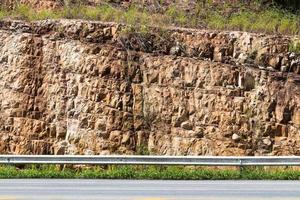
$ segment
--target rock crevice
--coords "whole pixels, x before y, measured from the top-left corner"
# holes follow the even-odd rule
[[[288,50],[288,45],[294,38],[282,36],[263,35],[238,32],[225,32],[205,30],[169,29],[164,33],[170,39],[158,37],[156,27],[151,33],[144,35],[123,32],[124,25],[74,20],[60,20],[29,23],[18,21],[0,21],[0,139],[0,153],[37,154],[121,154],[138,152],[138,149],[147,148],[151,154],[185,155],[300,155],[300,94],[299,57]]]

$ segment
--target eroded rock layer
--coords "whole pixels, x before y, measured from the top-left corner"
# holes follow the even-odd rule
[[[82,21],[59,20],[30,23],[14,21],[0,21],[0,153],[36,154],[120,154],[140,152],[146,148],[153,154],[188,155],[300,155],[300,75],[299,59],[296,54],[288,52],[288,44],[295,38],[253,34],[238,32],[226,32],[180,29],[174,29],[161,33],[154,29],[153,34],[141,35],[122,31],[123,25]]]

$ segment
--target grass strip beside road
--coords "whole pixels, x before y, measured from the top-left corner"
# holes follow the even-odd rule
[[[162,166],[103,166],[101,167],[97,166],[86,168],[88,167],[78,167],[74,168],[66,167],[61,170],[59,166],[35,165],[28,166],[22,166],[22,169],[14,166],[0,166],[0,179],[19,178],[42,178],[73,179],[132,179],[165,180],[300,180],[300,170],[296,170],[291,168],[279,168],[269,167],[265,168],[261,167],[249,167],[241,169],[216,169],[201,167]]]

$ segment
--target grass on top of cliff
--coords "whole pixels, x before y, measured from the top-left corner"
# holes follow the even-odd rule
[[[68,179],[72,178],[79,179],[152,179],[175,180],[250,180],[300,180],[300,171],[289,168],[271,168],[253,167],[243,168],[242,170],[236,169],[218,169],[199,167],[162,166],[113,166],[81,168],[65,168],[61,171],[58,166],[34,165],[30,165],[20,169],[13,166],[0,166],[0,178],[4,179],[11,178],[55,178]]]
[[[153,26],[166,27],[173,26],[193,28],[208,28],[226,30],[238,30],[256,32],[291,34],[300,34],[300,14],[279,8],[273,5],[266,6],[258,1],[252,1],[250,5],[244,3],[236,4],[214,4],[209,1],[205,4],[199,3],[188,10],[181,7],[175,3],[161,10],[154,11],[150,11],[145,8],[138,5],[133,5],[126,9],[106,4],[96,7],[81,5],[75,5],[54,10],[41,10],[37,11],[31,7],[21,4],[17,6],[12,10],[4,8],[0,9],[0,19],[7,18],[27,20],[32,21],[36,20],[65,18],[70,19],[83,19],[92,20],[111,21],[133,25],[140,28],[143,31],[147,31],[146,27]]]

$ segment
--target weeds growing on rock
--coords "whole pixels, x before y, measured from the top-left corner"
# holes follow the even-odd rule
[[[147,146],[145,145],[138,145],[136,148],[136,155],[150,155],[150,153]]]
[[[289,46],[289,51],[292,52],[299,54],[300,54],[300,40],[296,40],[296,41],[291,42]]]
[[[4,10],[0,10],[0,20],[1,20],[7,16],[7,14]]]

